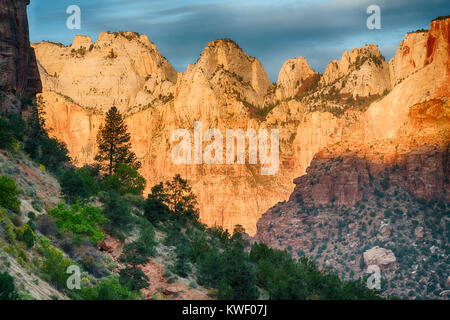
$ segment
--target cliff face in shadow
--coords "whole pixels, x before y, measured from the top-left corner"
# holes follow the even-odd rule
[[[4,111],[20,111],[20,107],[14,97],[19,97],[28,96],[32,98],[39,92],[41,92],[42,88],[35,55],[34,50],[30,45],[27,12],[27,6],[30,0],[0,0],[0,90],[2,94],[2,98],[0,101],[0,108]]]

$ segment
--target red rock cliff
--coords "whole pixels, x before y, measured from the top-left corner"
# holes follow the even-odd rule
[[[29,38],[27,11],[27,6],[30,0],[0,0],[0,81],[3,91],[17,96],[24,95],[34,95],[41,91],[41,84],[34,52],[30,45]],[[4,108],[10,109],[10,106],[1,106]]]

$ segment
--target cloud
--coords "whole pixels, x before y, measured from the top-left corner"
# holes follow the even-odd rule
[[[96,36],[99,32],[109,30],[113,31],[128,30],[146,33],[178,71],[184,71],[188,63],[194,63],[208,42],[218,38],[229,37],[235,40],[249,54],[261,60],[272,81],[276,81],[280,69],[285,60],[300,55],[305,56],[312,67],[319,71],[323,71],[330,60],[340,58],[343,51],[369,43],[377,43],[386,57],[391,57],[406,32],[421,28],[427,28],[430,21],[437,16],[448,14],[450,6],[447,0],[395,0],[367,0],[357,1],[343,0],[321,1],[274,1],[260,0],[203,1],[187,0],[183,1],[167,0],[146,1],[142,0],[83,0],[79,1],[83,14],[83,28],[80,32]],[[54,6],[54,1],[47,0],[36,3],[33,14],[34,22],[31,26],[36,29],[32,34],[32,41],[40,41],[44,35],[48,38],[52,36],[59,41],[69,43],[75,34],[62,28],[56,29],[53,24],[66,18],[61,12],[65,4],[73,1],[61,0],[58,6]],[[372,4],[380,5],[382,12],[382,30],[367,30],[366,25],[366,8]],[[51,15],[59,15],[51,20]],[[37,20],[45,21],[38,24]]]

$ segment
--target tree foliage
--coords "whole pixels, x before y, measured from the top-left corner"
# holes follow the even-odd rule
[[[41,107],[31,108],[31,114],[28,120],[26,132],[24,138],[24,148],[31,158],[42,164],[51,171],[56,172],[61,168],[64,163],[70,162],[70,158],[68,155],[68,150],[65,144],[53,138],[50,138],[45,128],[45,121],[43,117],[44,114]]]
[[[67,272],[67,268],[71,265],[75,264],[72,260],[64,256],[62,251],[52,246],[49,241],[42,241],[37,249],[44,258],[42,263],[41,270],[41,275],[45,280],[49,281],[59,289],[65,289],[69,275]]]
[[[130,135],[127,131],[127,127],[122,116],[115,106],[112,106],[106,115],[105,124],[101,125],[97,136],[98,152],[95,159],[103,171],[110,175],[115,173],[120,163],[126,164],[136,169],[138,169],[141,165],[139,161],[137,161],[135,153],[131,151]]]
[[[133,220],[131,213],[131,209],[129,203],[123,198],[114,190],[111,190],[102,195],[101,200],[103,203],[103,213],[109,220],[108,226],[108,230],[118,235],[123,231],[126,231],[128,227]]]
[[[86,288],[82,288],[79,295],[78,299],[89,300],[128,300],[137,299],[136,295],[131,292],[121,285],[117,277],[113,276],[103,278],[98,284]]]
[[[15,212],[20,212],[20,200],[16,197],[20,194],[20,190],[17,187],[14,179],[4,176],[0,176],[0,207],[6,208]]]
[[[0,273],[0,300],[17,300],[18,298],[18,294],[16,290],[14,282],[14,278],[10,276],[7,272],[3,272],[5,273]]]
[[[95,195],[99,192],[100,188],[96,170],[95,168],[87,166],[77,169],[71,168],[64,172],[60,177],[60,182],[62,191],[65,195],[68,202],[71,203],[75,203],[79,199],[83,200],[87,200]]]
[[[90,238],[91,242],[95,244],[104,239],[104,233],[100,227],[108,221],[102,213],[100,208],[91,206],[90,205],[84,206],[79,203],[74,204],[70,207],[66,207],[65,203],[59,203],[57,207],[49,211],[49,214],[55,218],[58,228],[69,231],[78,235],[84,235]]]
[[[119,163],[116,170],[114,174],[109,176],[106,180],[107,187],[116,191],[121,195],[130,194],[138,195],[142,195],[146,185],[146,180],[138,172],[134,167],[127,165],[123,163]]]
[[[199,216],[197,206],[197,201],[191,187],[187,181],[183,179],[180,175],[176,175],[172,180],[157,185],[152,188],[145,206],[145,215],[152,223],[156,223],[162,220],[177,218],[186,221],[198,221]]]

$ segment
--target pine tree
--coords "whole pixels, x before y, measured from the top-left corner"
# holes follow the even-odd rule
[[[130,135],[127,131],[127,127],[122,116],[114,105],[106,114],[106,120],[104,125],[101,125],[97,136],[98,152],[95,159],[103,170],[109,174],[107,175],[112,175],[116,170],[119,164],[122,163],[126,164],[136,169],[140,168],[141,163],[137,161],[135,153],[131,151]]]

